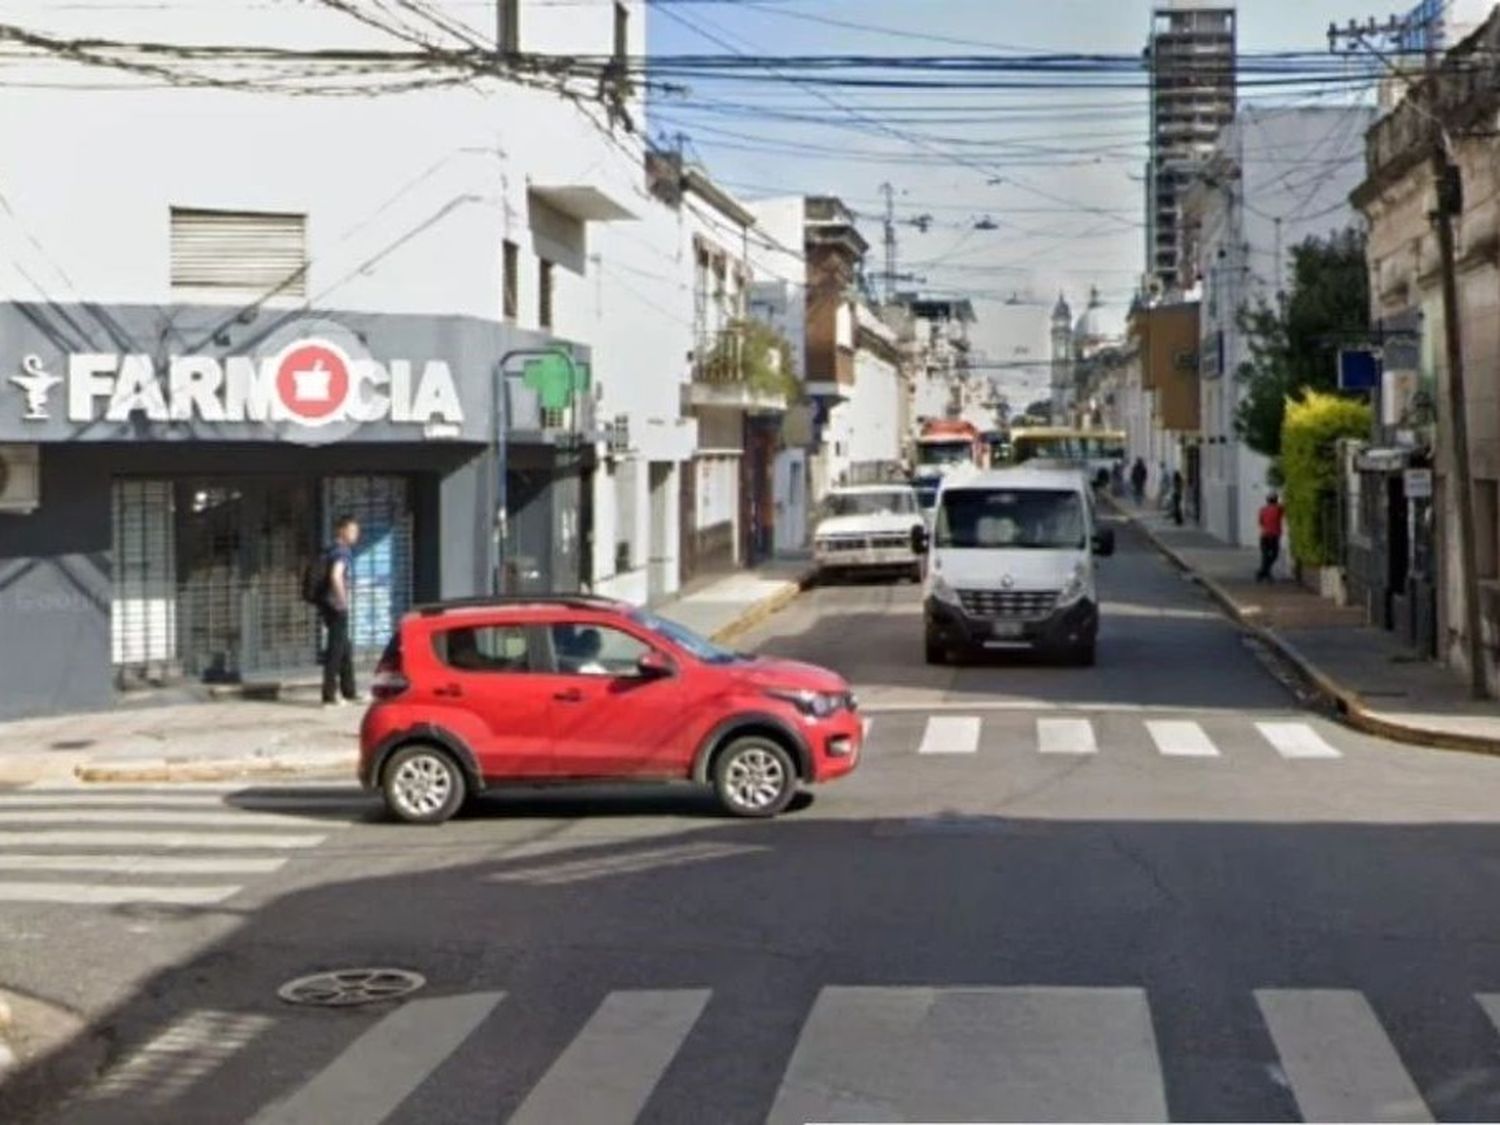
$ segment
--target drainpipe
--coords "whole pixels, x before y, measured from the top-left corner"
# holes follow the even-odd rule
[[[490,594],[497,597],[505,593],[501,577],[505,558],[505,545],[508,528],[508,507],[507,476],[509,445],[508,434],[511,420],[505,407],[505,381],[507,369],[512,362],[518,359],[559,356],[567,362],[571,373],[576,374],[575,360],[569,351],[560,345],[550,347],[513,349],[504,353],[495,365],[492,375],[492,401],[490,413],[490,463],[491,471],[487,498],[492,518],[491,536],[487,553]]]

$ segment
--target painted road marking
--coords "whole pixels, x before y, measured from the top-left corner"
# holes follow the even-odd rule
[[[301,835],[143,830],[75,830],[44,828],[10,831],[0,830],[0,847],[19,846],[30,848],[49,846],[94,847],[146,847],[167,849],[196,848],[211,850],[259,849],[264,850],[314,848],[328,838],[324,835]]]
[[[610,994],[509,1120],[511,1125],[548,1125],[555,1122],[588,1122],[592,1125],[629,1125],[638,1118],[657,1083],[705,1008],[710,995],[708,990],[670,990],[666,991],[619,991]]]
[[[928,718],[922,741],[917,752],[923,755],[957,755],[972,754],[977,751],[981,732],[981,719],[977,717],[934,716]]]
[[[1147,995],[1140,988],[1088,989],[1059,987],[946,989],[862,987],[824,987],[799,1038],[769,1119],[776,1125],[801,1125],[809,1121],[946,1120],[989,1121],[1002,1112],[1009,1121],[1160,1121],[1168,1119],[1165,1090]]]
[[[1220,752],[1197,722],[1177,720],[1147,721],[1146,726],[1160,754],[1171,757],[1218,757]]]
[[[210,827],[227,824],[248,828],[257,826],[297,828],[324,827],[326,823],[315,819],[227,808],[202,810],[114,809],[76,808],[41,810],[15,810],[0,801],[0,829],[8,825],[95,824],[180,825],[186,827]]]
[[[503,992],[485,992],[409,1001],[367,1030],[328,1066],[290,1096],[266,1109],[253,1119],[253,1125],[325,1125],[330,1122],[378,1122],[384,1120],[462,1044],[505,997]]]
[[[1319,733],[1306,723],[1290,722],[1257,722],[1255,727],[1283,758],[1295,760],[1310,759],[1337,759],[1342,757],[1341,753],[1327,742]]]
[[[1076,755],[1092,755],[1099,752],[1092,722],[1085,719],[1038,719],[1037,723],[1038,745],[1039,752],[1043,754]]]
[[[163,1106],[186,1093],[193,1086],[202,1081],[274,1024],[271,1016],[211,1010],[196,1010],[182,1017],[136,1049],[85,1092],[84,1101],[91,1103],[124,1100],[133,1106]]]
[[[77,905],[108,905],[153,904],[203,906],[220,903],[240,890],[240,886],[201,886],[197,887],[36,882],[0,882],[0,902]]]
[[[1300,1111],[1306,1121],[1425,1122],[1433,1120],[1419,1092],[1365,997],[1353,990],[1258,990],[1255,994]]]
[[[288,861],[284,858],[197,857],[134,855],[8,853],[0,852],[0,871],[65,871],[106,874],[268,874],[280,869]]]

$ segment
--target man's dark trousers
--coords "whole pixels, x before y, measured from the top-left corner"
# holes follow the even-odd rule
[[[1272,580],[1274,567],[1279,557],[1280,549],[1280,536],[1263,535],[1260,540],[1261,556],[1262,561],[1260,570],[1257,576],[1258,581],[1266,582]]]
[[[349,628],[349,615],[347,611],[339,611],[324,607],[322,617],[327,635],[327,644],[323,672],[322,698],[325,703],[335,703],[340,693],[346,699],[352,700],[356,698],[356,691]]]

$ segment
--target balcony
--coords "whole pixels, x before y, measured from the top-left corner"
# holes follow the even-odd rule
[[[688,405],[695,408],[725,408],[757,413],[782,413],[786,411],[792,387],[790,371],[790,350],[774,329],[755,321],[743,321],[717,332],[700,335],[694,351],[692,384],[687,388]]]

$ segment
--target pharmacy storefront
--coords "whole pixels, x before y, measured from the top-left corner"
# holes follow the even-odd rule
[[[321,641],[316,614],[300,597],[301,571],[329,540],[334,519],[350,513],[363,527],[354,565],[356,595],[350,630],[365,661],[379,654],[401,613],[418,600],[475,593],[487,587],[492,525],[491,397],[500,358],[530,343],[494,323],[457,318],[337,315],[223,321],[225,310],[79,309],[0,305],[0,668],[0,716],[47,713],[108,704],[121,688],[153,683],[277,681],[313,668]]]

